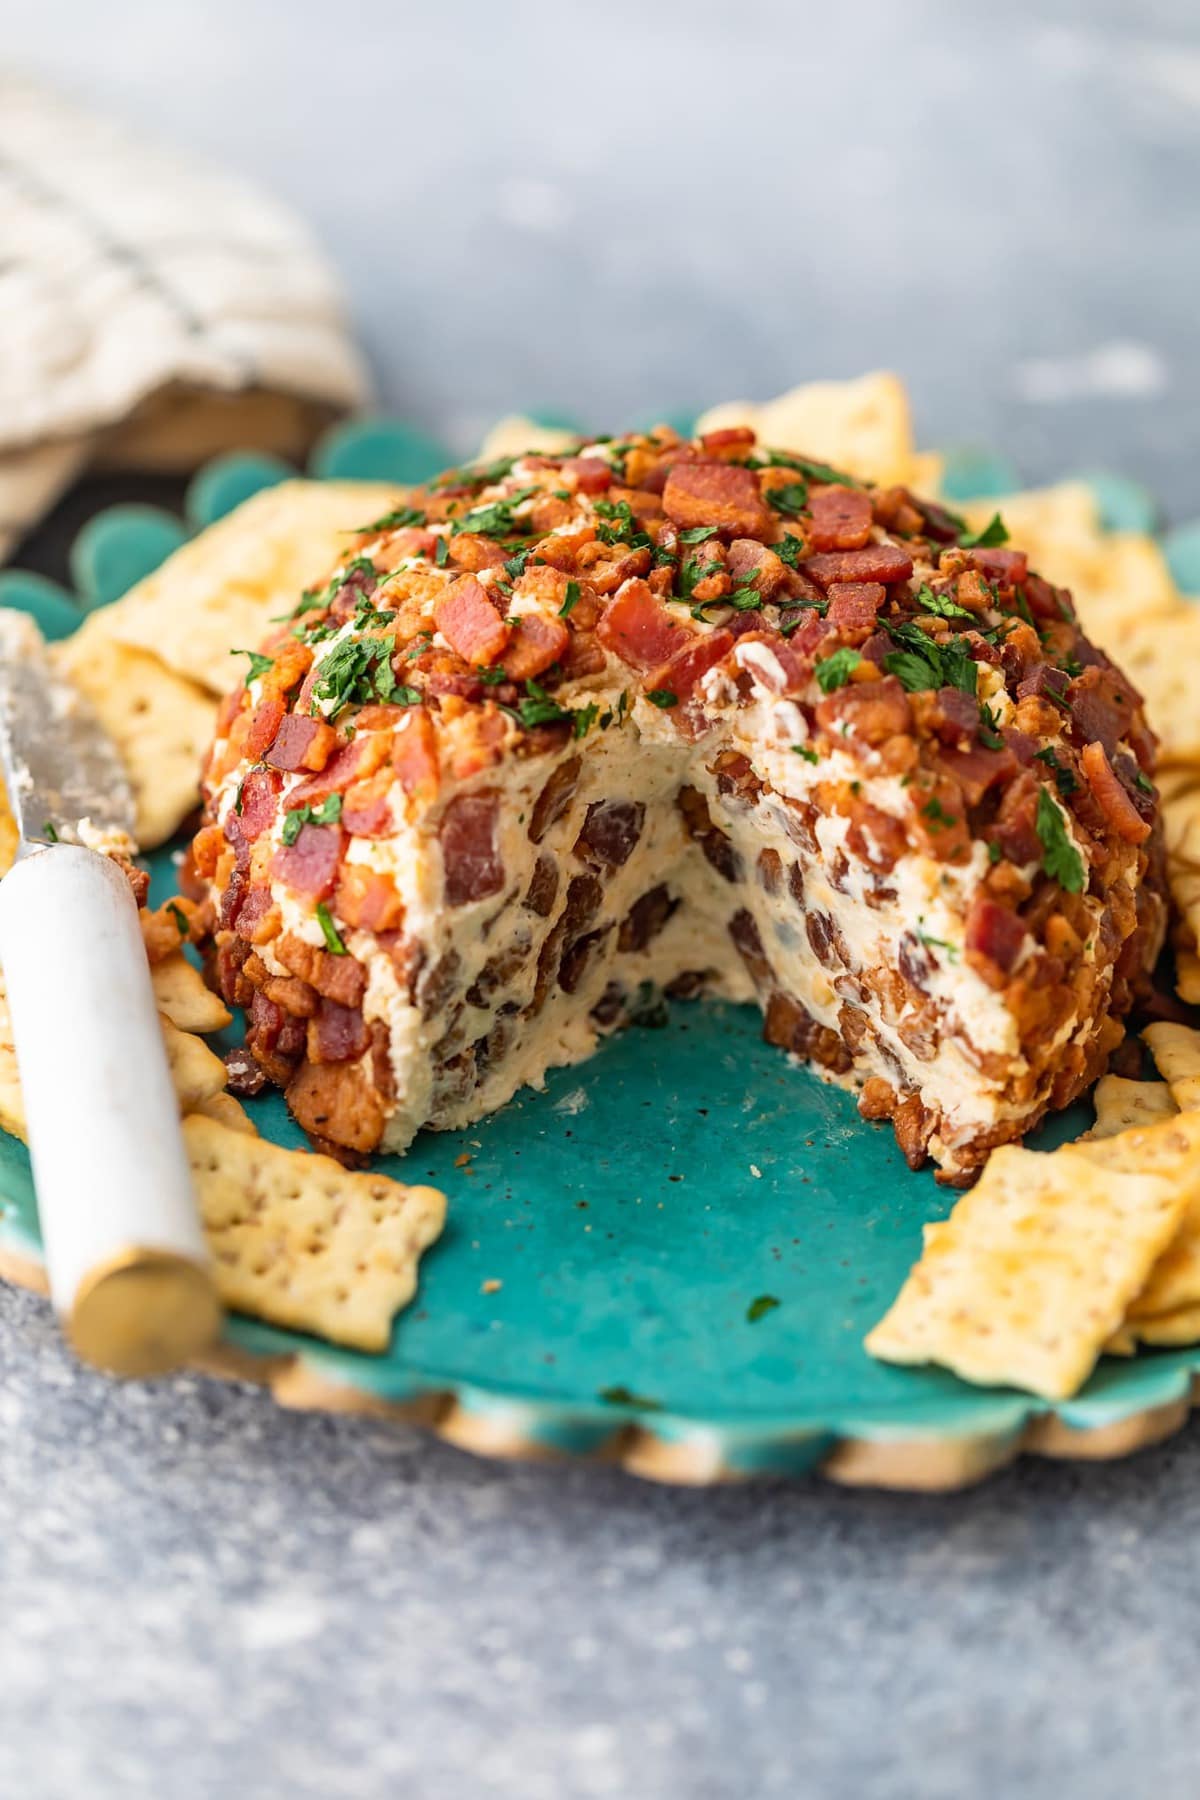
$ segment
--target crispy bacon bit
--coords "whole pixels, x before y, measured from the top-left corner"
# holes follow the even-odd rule
[[[1014,774],[1019,765],[1010,747],[994,750],[969,745],[964,749],[948,748],[939,753],[938,761],[961,787],[968,805],[977,806],[987,791]]]
[[[502,546],[487,536],[466,532],[447,538],[449,562],[457,568],[471,572],[478,572],[490,567],[501,567],[506,559],[506,553]],[[442,626],[439,618],[439,626],[449,638],[449,634]]]
[[[251,717],[243,746],[243,753],[246,759],[253,762],[260,761],[273,742],[285,715],[285,701],[281,696],[272,694],[262,698]]]
[[[1037,806],[1040,783],[1030,771],[1025,770],[1005,789],[996,823],[989,834],[1009,860],[1020,866],[1040,860],[1042,848],[1036,825]]]
[[[889,738],[912,730],[912,709],[904,689],[896,676],[887,676],[880,680],[858,685],[850,685],[822,698],[816,709],[817,722],[830,733],[847,740],[857,739],[871,746],[882,744]]]
[[[500,891],[504,883],[504,869],[497,842],[499,795],[490,790],[475,794],[457,795],[447,806],[439,831],[443,859],[446,905],[456,907],[476,902]]]
[[[242,781],[235,807],[235,816],[239,817],[241,832],[247,843],[254,843],[272,824],[276,815],[281,782],[280,774],[266,768],[255,768],[250,770]]]
[[[804,571],[824,588],[840,583],[893,583],[906,580],[911,576],[913,567],[911,555],[902,546],[882,541],[857,550],[822,553],[807,558],[803,564]]]
[[[577,755],[572,755],[556,767],[540,792],[533,806],[528,826],[528,836],[534,844],[540,843],[550,828],[568,809],[576,791],[582,770],[582,758]]]
[[[322,998],[308,1028],[307,1039],[307,1053],[310,1061],[318,1064],[343,1062],[362,1056],[367,1046],[367,1032],[361,1011]]]
[[[453,649],[470,664],[487,666],[499,660],[509,640],[510,630],[480,583],[471,575],[465,575],[453,583],[434,608],[435,625]]]
[[[255,885],[250,888],[238,907],[231,922],[239,937],[251,943],[260,944],[268,941],[278,933],[280,914],[274,903],[271,891],[268,887]]]
[[[697,638],[679,650],[646,678],[647,690],[674,694],[678,703],[688,699],[702,676],[726,657],[733,647],[734,639],[728,630],[717,630]]]
[[[337,825],[320,826],[305,822],[301,827],[294,844],[277,849],[271,865],[271,872],[290,887],[317,900],[326,900],[333,893],[342,851],[343,833]]]
[[[718,454],[725,452],[739,452],[751,449],[756,441],[756,434],[753,428],[745,426],[732,426],[713,430],[701,435],[700,444],[704,451]]]
[[[815,489],[810,493],[811,541],[813,549],[819,552],[857,550],[868,542],[873,521],[871,499],[865,490],[838,485]]]
[[[342,827],[353,836],[375,838],[388,835],[394,826],[389,797],[393,777],[390,769],[382,769],[370,778],[354,783],[346,790],[341,816]]]
[[[579,837],[574,847],[576,855],[593,859],[611,868],[621,867],[628,859],[641,836],[645,814],[645,805],[633,802],[599,801],[589,805]]]
[[[573,485],[577,491],[590,495],[602,493],[612,484],[613,471],[610,465],[600,457],[582,456],[566,459],[561,466],[563,475],[567,478],[566,486]]]
[[[354,957],[336,955],[290,933],[282,936],[274,946],[274,954],[283,965],[325,997],[347,1007],[360,1004],[366,988],[366,971]]]
[[[1134,697],[1131,684],[1113,670],[1094,666],[1086,668],[1071,682],[1067,694],[1070,705],[1070,735],[1078,743],[1094,741],[1102,745],[1107,757],[1111,759],[1129,727],[1134,707]]]
[[[432,720],[425,709],[410,708],[392,743],[392,765],[406,793],[412,796],[421,790],[431,797],[438,785],[438,764],[436,742]]]
[[[1111,826],[1122,839],[1133,844],[1143,843],[1150,834],[1151,825],[1142,818],[1111,764],[1100,741],[1085,745],[1080,755],[1080,763],[1092,792]]]
[[[1000,905],[981,893],[973,901],[966,920],[965,946],[968,958],[975,956],[986,958],[1005,975],[1011,974],[1026,937],[1026,928],[1021,918],[1011,908]]]
[[[404,907],[391,875],[372,870],[364,863],[344,863],[336,890],[335,905],[337,914],[349,927],[366,929],[379,933],[400,930],[404,919]]]
[[[663,494],[664,512],[679,527],[716,526],[739,537],[763,537],[769,528],[770,516],[752,471],[717,461],[691,461],[676,464],[670,471]]]
[[[242,1097],[253,1097],[261,1092],[267,1081],[267,1075],[244,1046],[227,1052],[224,1059],[227,1075],[227,1088],[230,1093]]]
[[[733,586],[742,587],[753,584],[764,600],[770,598],[786,585],[789,571],[778,555],[767,546],[752,538],[735,538],[729,546],[726,567]]]
[[[274,740],[265,755],[265,761],[271,768],[292,772],[300,770],[320,771],[324,768],[339,741],[336,733],[325,721],[292,712],[282,719]]]
[[[362,1155],[374,1150],[381,1139],[386,1115],[384,1099],[360,1065],[304,1063],[285,1089],[288,1106],[301,1127],[323,1147],[340,1147]]]
[[[384,734],[365,732],[357,735],[338,749],[320,771],[306,777],[291,789],[286,797],[288,810],[307,804],[314,804],[335,792],[345,792],[354,782],[362,780],[379,768],[387,755],[387,741]]]
[[[826,622],[828,628],[837,630],[848,636],[855,634],[869,635],[874,629],[877,615],[886,598],[886,589],[880,582],[836,584],[829,589],[830,599]]]
[[[1017,586],[1025,581],[1028,571],[1028,559],[1025,552],[1006,548],[974,547],[967,553],[975,567],[990,581],[1006,585]]]
[[[539,675],[560,659],[571,638],[566,623],[559,618],[533,613],[519,617],[504,657],[505,673],[511,681],[520,683]]]
[[[607,649],[635,668],[649,671],[667,660],[693,636],[655,596],[645,581],[635,578],[625,583],[606,608],[597,626],[597,636]]]

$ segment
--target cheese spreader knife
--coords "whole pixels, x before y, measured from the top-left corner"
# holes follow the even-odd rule
[[[0,611],[0,764],[19,835],[16,862],[0,882],[0,947],[52,1299],[76,1353],[93,1364],[122,1375],[158,1374],[177,1366],[213,1338],[220,1319],[134,898],[123,871],[98,846],[132,842],[135,802],[118,755],[80,695],[53,672],[37,630],[23,614]]]

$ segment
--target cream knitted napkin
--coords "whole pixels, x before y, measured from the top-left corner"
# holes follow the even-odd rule
[[[300,455],[323,424],[366,398],[364,367],[347,334],[336,283],[306,231],[291,214],[252,186],[196,164],[17,76],[0,73],[0,560],[87,463],[183,471],[223,449],[244,446]]]

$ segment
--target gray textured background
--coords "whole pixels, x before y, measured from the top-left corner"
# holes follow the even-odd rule
[[[72,1369],[37,1302],[0,1292],[0,1791],[7,1795],[495,1795],[507,1800],[828,1794],[839,1800],[1190,1797],[1200,1790],[1194,1649],[1200,1624],[1200,1433],[1117,1467],[1024,1466],[971,1495],[930,1500],[781,1487],[702,1493],[650,1490],[608,1471],[489,1467],[415,1436],[359,1422],[277,1414],[259,1395],[195,1380],[120,1390]],[[1199,514],[1200,366],[1196,354],[1200,20],[1187,0],[1087,5],[866,0],[818,11],[785,2],[431,5],[57,0],[18,7],[0,7],[0,52],[264,181],[302,208],[340,264],[386,402],[470,445],[491,416],[532,399],[608,427],[632,416],[889,364],[910,380],[922,443],[968,439],[1004,445],[1034,477],[1083,463],[1115,466],[1152,484],[1177,519]]]

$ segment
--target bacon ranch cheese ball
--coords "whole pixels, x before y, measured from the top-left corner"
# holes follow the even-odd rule
[[[1033,574],[998,520],[973,538],[954,515],[899,488],[872,489],[813,461],[759,447],[749,430],[720,430],[691,443],[663,430],[451,471],[354,537],[326,589],[304,594],[224,705],[205,779],[205,822],[194,842],[191,890],[213,900],[212,968],[224,997],[249,1009],[244,1081],[280,1083],[297,1120],[321,1145],[350,1154],[405,1147],[419,1128],[461,1129],[558,1065],[584,1057],[653,990],[758,1000],[768,1040],[858,1091],[864,1116],[890,1119],[910,1164],[934,1157],[947,1180],[970,1180],[993,1145],[1019,1136],[1100,1074],[1162,939],[1165,912],[1152,735],[1134,687],[1078,629],[1069,595]]]

